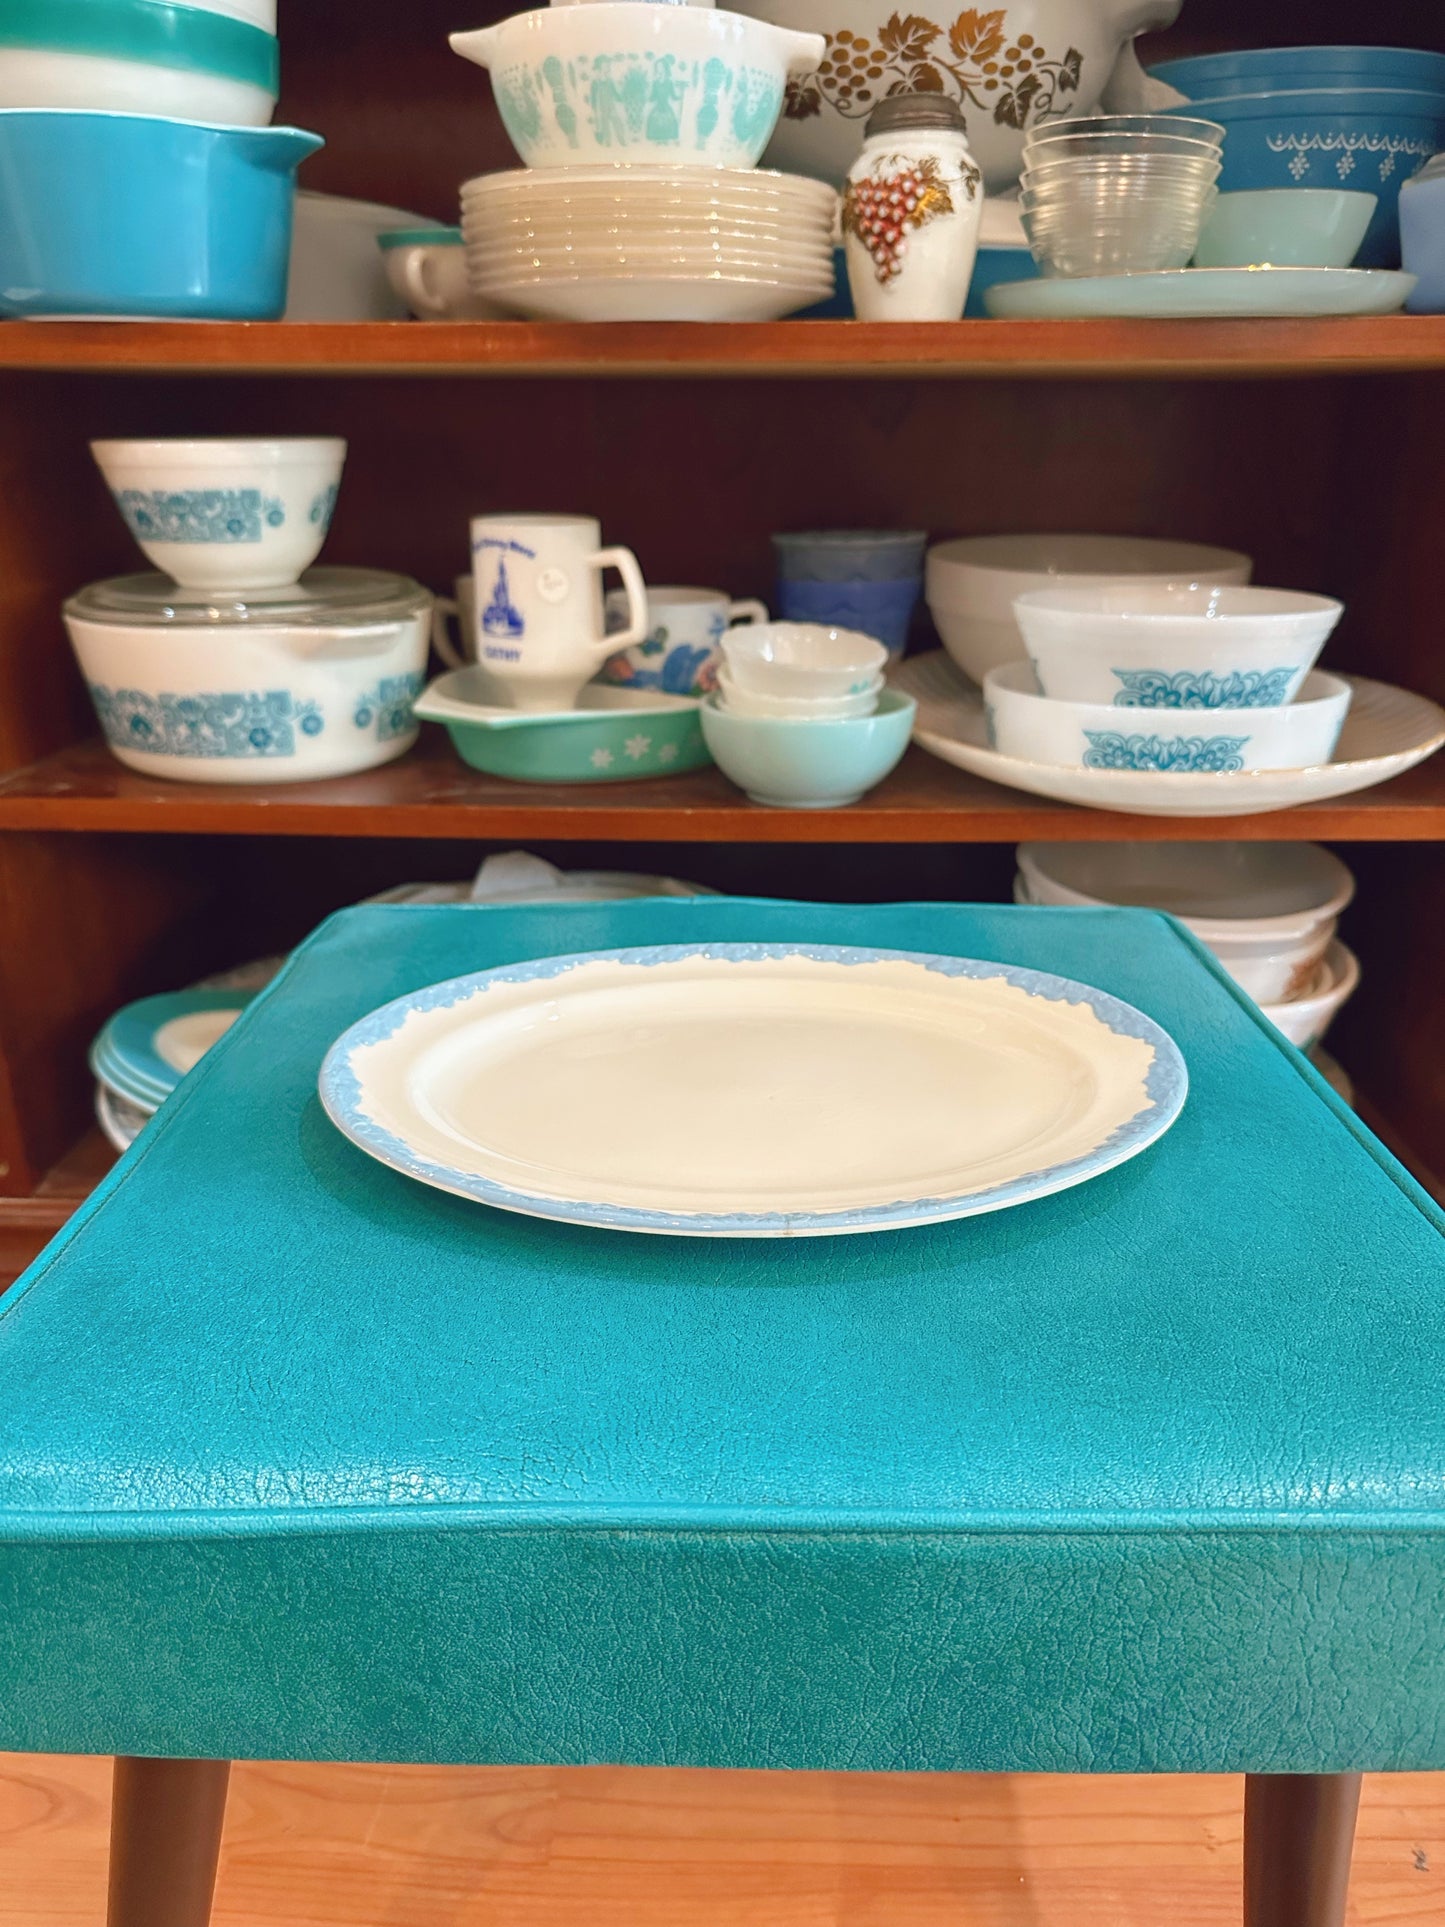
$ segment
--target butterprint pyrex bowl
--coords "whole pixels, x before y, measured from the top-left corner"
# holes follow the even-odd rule
[[[246,591],[291,585],[317,556],[330,526],[347,445],[343,438],[236,438],[92,441],[91,449],[128,527],[150,562],[180,583],[195,588]]]
[[[271,784],[346,774],[393,760],[411,746],[418,731],[412,708],[423,683],[433,598],[408,577],[362,569],[326,568],[310,571],[297,585],[236,596],[180,588],[161,574],[113,578],[82,590],[63,605],[66,625],[108,744],[119,761],[150,776],[200,782]]]
[[[0,315],[263,320],[279,318],[285,305],[295,173],[300,162],[323,145],[320,136],[295,129],[225,126],[136,114],[17,110],[0,112]]]
[[[527,166],[546,169],[579,161],[692,162],[747,170],[757,163],[779,117],[788,75],[813,69],[824,54],[821,34],[791,31],[737,12],[651,4],[649,0],[598,0],[594,3],[521,13],[494,26],[449,36],[455,51],[490,70],[499,115]]]
[[[1353,693],[1345,681],[1319,671],[1310,672],[1297,701],[1277,708],[1192,710],[1156,709],[1146,712],[1044,697],[1038,690],[1030,664],[1007,664],[989,672],[984,683],[985,717],[991,746],[1004,755],[1041,764],[1100,770],[1176,773],[1309,768],[1331,760]]]
[[[1118,582],[1033,591],[1020,596],[1013,606],[1042,692],[1046,696],[1129,709],[1178,708],[1200,710],[1267,707],[1292,701],[1342,614],[1343,604],[1324,596],[1241,585]]]

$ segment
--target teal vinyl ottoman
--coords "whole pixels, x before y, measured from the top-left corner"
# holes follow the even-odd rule
[[[1339,1927],[1360,1771],[1445,1768],[1445,1256],[1441,1214],[1177,924],[1151,913],[926,905],[858,907],[699,899],[551,909],[361,907],[324,924],[201,1066],[0,1309],[0,1747],[118,1754],[111,1927],[198,1927],[206,1920],[231,1758],[1059,1772],[1246,1772],[1249,1927]],[[1160,1144],[1087,1186],[989,1217],[876,1236],[732,1243],[628,1235],[507,1215],[423,1188],[367,1159],[328,1123],[315,1091],[325,1049],[360,1014],[427,982],[524,958],[702,938],[935,950],[1062,972],[1137,1003],[1181,1045],[1192,1083],[1184,1114]]]

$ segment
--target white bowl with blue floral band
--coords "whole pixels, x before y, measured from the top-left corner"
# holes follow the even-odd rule
[[[1038,764],[1098,770],[1186,774],[1310,768],[1330,762],[1351,702],[1351,686],[1341,678],[1311,670],[1296,701],[1276,707],[1120,709],[1105,703],[1079,703],[1046,696],[1039,691],[1030,663],[1006,664],[989,672],[984,684],[985,719],[990,745],[1003,755]]]
[[[413,708],[423,686],[431,619],[432,595],[409,578],[378,571],[339,568],[310,570],[300,584],[243,597],[182,590],[157,574],[116,578],[83,589],[63,606],[66,625],[107,742],[119,761],[144,774],[181,781],[269,784],[343,775],[388,762],[407,751],[419,731]]]
[[[326,537],[336,502],[347,443],[338,437],[260,439],[238,437],[209,439],[106,440],[92,442],[91,449],[127,526],[150,561],[184,587],[241,592],[292,585],[314,560]]]
[[[1344,610],[1341,603],[1326,596],[1250,586],[1206,583],[1109,581],[1029,591],[1016,598],[1013,608],[1042,694],[1070,701],[1106,704],[1119,709],[1249,709],[1274,707],[1294,701]]]

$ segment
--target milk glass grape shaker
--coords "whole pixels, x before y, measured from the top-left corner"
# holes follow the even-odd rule
[[[962,313],[974,267],[983,204],[982,173],[970,154],[963,116],[957,102],[938,94],[903,94],[882,100],[868,118],[863,149],[847,175],[841,216],[854,312],[860,320],[958,320]]]

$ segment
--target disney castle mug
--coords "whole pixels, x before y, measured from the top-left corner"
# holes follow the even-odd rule
[[[473,640],[476,661],[496,683],[502,697],[517,709],[541,712],[572,708],[580,691],[609,655],[646,637],[649,623],[646,589],[635,555],[625,547],[602,547],[600,523],[591,517],[517,514],[476,517],[471,524],[474,593]],[[609,566],[619,572],[626,597],[625,631],[606,633],[602,577]]]

